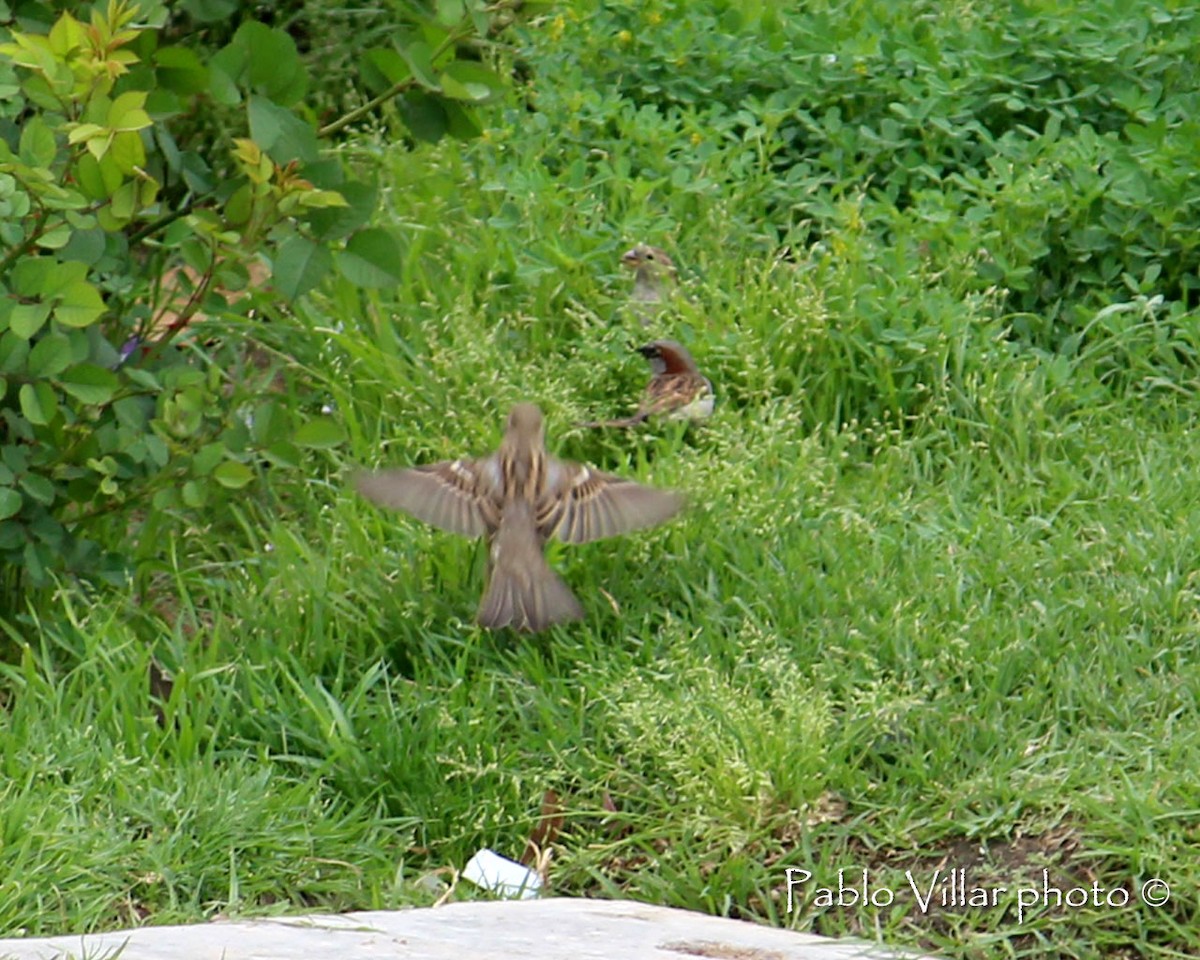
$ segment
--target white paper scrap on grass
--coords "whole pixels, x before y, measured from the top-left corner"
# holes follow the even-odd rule
[[[489,849],[485,848],[475,853],[463,869],[461,876],[477,886],[490,891],[506,899],[529,899],[537,896],[543,883],[537,872],[504,857]]]

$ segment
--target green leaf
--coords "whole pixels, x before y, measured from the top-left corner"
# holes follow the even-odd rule
[[[46,275],[42,283],[42,295],[48,299],[56,299],[64,295],[67,290],[74,285],[86,281],[87,273],[87,265],[77,262],[62,262],[54,260],[50,260],[51,269]]]
[[[413,41],[400,52],[408,64],[416,80],[423,86],[436,92],[441,89],[434,71],[431,59],[431,51],[429,45],[423,41]]]
[[[69,14],[58,18],[50,30],[48,36],[50,51],[64,60],[86,42],[85,26]]]
[[[10,374],[19,372],[24,373],[30,350],[28,338],[21,336],[16,330],[9,330],[0,335],[0,372]]]
[[[43,405],[41,391],[36,388],[43,384],[24,383],[19,390],[19,404],[23,415],[32,425],[47,425],[53,417],[54,409],[48,409]]]
[[[281,441],[272,445],[262,452],[265,459],[273,465],[288,468],[295,468],[301,463],[302,455],[298,447],[289,441]]]
[[[451,75],[443,73],[441,87],[444,94],[451,98],[461,100],[474,100],[476,98],[467,86],[459,82]]]
[[[209,73],[195,52],[189,48],[180,46],[169,46],[159,48],[154,55],[158,79],[162,86],[174,92],[185,96],[203,92],[209,85]]]
[[[436,10],[438,22],[446,26],[455,26],[464,16],[464,5],[463,0],[436,0]]]
[[[22,563],[25,575],[35,584],[44,584],[46,579],[46,564],[55,561],[53,549],[43,544],[39,544],[31,541],[26,543],[22,555]]]
[[[0,487],[0,520],[4,520],[15,516],[20,510],[23,502],[21,494],[10,487]]]
[[[38,381],[33,385],[38,401],[47,423],[53,422],[59,413],[59,399],[51,383],[47,381]]]
[[[295,236],[282,243],[274,256],[273,280],[276,290],[288,300],[292,300],[316,286],[333,267],[333,256],[327,248],[301,236]]]
[[[130,181],[121,185],[112,195],[110,209],[113,216],[121,220],[131,219],[137,208],[138,195],[137,186],[134,182]]]
[[[152,125],[152,121],[144,108],[147,95],[146,91],[128,91],[117,97],[109,108],[106,125],[112,130],[126,132],[137,131]]]
[[[73,145],[83,141],[100,140],[107,139],[109,132],[105,127],[95,123],[79,123],[71,127],[68,137],[68,143]]]
[[[345,442],[345,438],[341,427],[335,422],[328,418],[316,418],[302,425],[295,433],[293,441],[297,446],[313,448],[330,448],[335,447]]]
[[[18,152],[23,163],[36,168],[50,168],[57,154],[54,133],[40,116],[35,115],[22,126],[19,143]]]
[[[484,66],[470,61],[456,60],[446,66],[442,77],[444,93],[457,99],[484,102],[496,99],[505,94],[506,86],[498,75]],[[453,92],[448,82],[452,80],[459,92]]]
[[[209,91],[216,102],[225,106],[236,106],[241,102],[242,96],[238,85],[246,70],[248,57],[245,48],[235,43],[230,43],[209,59]]]
[[[238,7],[236,0],[185,0],[181,4],[182,8],[198,22],[213,22],[227,19],[237,11]]]
[[[44,324],[50,312],[51,304],[39,302],[31,304],[18,304],[13,308],[9,318],[9,327],[15,335],[25,340],[30,339]]]
[[[56,494],[53,482],[47,477],[31,473],[26,473],[19,480],[20,485],[25,492],[36,501],[48,506],[54,502]]]
[[[406,61],[391,47],[380,47],[368,50],[361,64],[362,78],[375,93],[381,93],[412,76],[412,72]]]
[[[28,449],[24,446],[11,444],[0,448],[0,459],[7,468],[16,474],[24,473],[28,468]]]
[[[354,181],[339,185],[338,189],[346,202],[346,206],[326,208],[315,210],[308,214],[307,219],[318,239],[329,240],[345,236],[368,223],[378,204],[378,193],[373,185]]]
[[[469,140],[478,137],[481,132],[481,126],[474,108],[466,104],[451,100],[446,100],[443,105],[446,116],[447,129],[450,135],[459,140]]]
[[[72,234],[72,229],[66,222],[62,222],[47,230],[37,237],[36,242],[37,246],[43,249],[55,250],[60,249],[68,243]]]
[[[70,240],[62,250],[60,256],[66,261],[75,261],[90,266],[95,265],[104,254],[107,244],[106,233],[98,228],[93,229],[78,229],[73,232]]]
[[[228,452],[224,443],[218,441],[204,446],[196,453],[192,460],[192,473],[196,476],[205,476],[212,472],[217,465],[226,457]]]
[[[253,212],[255,191],[254,184],[247,182],[233,192],[226,202],[225,209],[225,217],[229,224],[240,227],[248,223]]]
[[[211,244],[196,236],[192,236],[180,244],[179,251],[185,263],[198,274],[202,275],[207,273],[214,265],[214,253]]]
[[[145,109],[157,122],[176,117],[185,112],[185,108],[181,100],[180,96],[162,87],[149,92]],[[154,130],[150,131],[150,135],[157,139],[156,134],[162,127],[161,123],[156,123]]]
[[[189,480],[184,483],[181,491],[183,500],[186,505],[193,508],[198,508],[204,506],[207,498],[205,489],[200,483],[195,480]]]
[[[127,175],[136,173],[137,169],[145,166],[146,162],[145,148],[140,134],[134,131],[122,131],[113,136],[109,152],[105,158],[112,161],[122,173]]]
[[[106,403],[112,398],[119,384],[117,376],[111,371],[89,363],[81,363],[64,372],[59,381],[64,391],[85,404],[97,405]]]
[[[144,397],[128,396],[115,401],[113,408],[118,423],[136,433],[144,432],[152,410],[152,401]]]
[[[420,90],[409,90],[396,102],[406,126],[415,138],[428,142],[437,142],[446,133],[448,125],[446,113],[439,98]]]
[[[254,472],[244,464],[230,460],[221,464],[214,470],[212,475],[215,480],[223,486],[230,489],[242,489],[254,479]]]
[[[162,385],[156,376],[150,371],[126,365],[123,370],[124,375],[133,383],[144,388],[150,392],[157,393],[162,390]]]
[[[268,445],[283,439],[290,431],[290,418],[285,405],[274,399],[270,399],[258,405],[253,411],[251,421],[253,442],[258,445]]]
[[[316,160],[318,155],[318,143],[315,129],[290,111],[261,96],[251,96],[248,105],[248,115],[251,138],[280,165],[296,159],[306,162]]]
[[[343,276],[352,283],[361,287],[382,287],[398,285],[403,280],[402,257],[400,247],[395,237],[389,232],[381,228],[370,228],[359,232],[352,237],[337,258],[337,265]]]
[[[29,531],[33,533],[35,538],[42,543],[48,545],[56,550],[61,550],[65,540],[65,531],[60,523],[48,516],[43,515],[34,518],[29,525]],[[56,558],[51,556],[50,561],[53,562]]]
[[[167,168],[173,174],[177,174],[181,168],[181,152],[176,141],[164,124],[160,123],[155,126],[153,134]]]
[[[487,7],[484,2],[475,2],[475,0],[467,0],[468,13],[478,36],[484,37],[488,35],[491,25]],[[540,4],[535,0],[522,5],[522,12],[530,19],[537,17],[540,12],[534,12]]]
[[[306,92],[307,79],[294,42],[286,31],[254,21],[242,22],[233,41],[248,51],[248,79],[252,88],[283,107],[300,101]]]
[[[71,346],[72,363],[78,363],[87,360],[109,368],[115,367],[119,354],[101,330],[94,327],[86,329],[75,329],[62,331],[66,336]]]
[[[145,434],[145,440],[147,449],[153,461],[160,467],[164,467],[169,462],[170,456],[170,450],[165,441],[155,434]]]
[[[31,376],[38,378],[54,376],[68,367],[72,361],[72,352],[71,341],[66,335],[51,333],[41,338],[33,347],[28,358],[28,370]]]
[[[106,157],[104,161],[99,161],[89,153],[80,157],[75,166],[76,173],[79,184],[86,196],[93,200],[107,199],[122,184],[122,175],[116,164]]]
[[[73,283],[62,291],[60,300],[54,311],[56,321],[68,327],[85,327],[93,323],[104,314],[106,307],[97,289],[84,279]]]
[[[12,272],[12,287],[15,293],[22,297],[31,298],[40,296],[47,291],[47,284],[53,276],[59,264],[53,257],[33,256],[25,256],[18,260]]]

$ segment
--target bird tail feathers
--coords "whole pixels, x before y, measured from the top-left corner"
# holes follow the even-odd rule
[[[482,626],[494,629],[509,626],[519,630],[538,632],[558,622],[582,619],[584,611],[569,587],[548,565],[543,554],[543,544],[530,518],[505,516],[491,546],[491,571],[488,585],[477,615],[477,622]]]

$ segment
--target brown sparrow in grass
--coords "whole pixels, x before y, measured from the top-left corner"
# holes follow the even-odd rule
[[[714,395],[711,382],[701,374],[689,352],[678,342],[671,340],[656,340],[637,349],[651,364],[652,376],[644,391],[638,412],[627,418],[581,424],[586,427],[624,427],[637,425],[652,417],[660,417],[670,420],[695,420],[704,419],[711,415],[714,404]]]
[[[630,297],[634,311],[645,326],[669,297],[677,276],[675,265],[669,256],[661,249],[644,244],[637,244],[621,256],[621,264],[634,271],[635,278],[634,287]]]
[[[557,622],[581,619],[584,611],[571,591],[544,559],[544,545],[551,536],[575,545],[663,523],[681,509],[684,500],[679,493],[655,489],[547,455],[541,410],[533,404],[517,404],[510,413],[504,438],[496,453],[477,459],[457,459],[414,468],[361,473],[354,479],[359,493],[380,505],[404,511],[443,530],[471,537],[486,536],[489,542],[489,581],[477,614],[477,622],[488,628],[511,626],[519,630],[540,631]]]

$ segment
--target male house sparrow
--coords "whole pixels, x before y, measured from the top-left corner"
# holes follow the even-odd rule
[[[676,269],[670,257],[661,249],[644,244],[637,244],[621,256],[621,264],[634,271],[635,278],[634,287],[630,297],[635,312],[645,326],[650,320],[667,298],[676,279]]]
[[[684,499],[676,492],[655,489],[546,454],[541,410],[533,404],[517,404],[510,413],[504,438],[497,452],[478,459],[457,459],[414,468],[361,473],[355,479],[359,493],[378,504],[404,511],[443,530],[471,537],[487,536],[489,543],[489,581],[477,614],[477,622],[492,629],[511,625],[519,630],[540,631],[557,622],[581,619],[584,611],[571,591],[544,559],[544,545],[551,536],[575,545],[662,523],[680,510]]]
[[[638,412],[627,418],[581,424],[586,427],[627,427],[641,423],[653,416],[672,420],[689,419],[704,419],[711,415],[714,404],[714,394],[711,382],[701,374],[689,352],[678,342],[671,340],[657,340],[636,349],[651,363],[652,376],[644,391]]]

